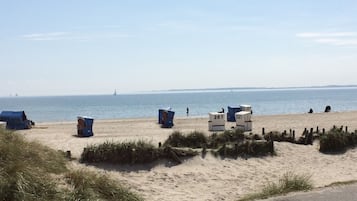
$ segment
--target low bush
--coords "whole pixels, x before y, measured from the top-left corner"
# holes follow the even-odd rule
[[[85,148],[84,149],[81,155],[80,161],[83,162],[95,163],[98,162],[106,162],[118,164],[126,164],[143,163],[147,163],[152,162],[156,160],[160,157],[160,153],[158,149],[154,147],[155,146],[150,143],[142,140],[134,142],[130,142],[116,143],[108,141],[98,145],[90,145]]]
[[[156,148],[150,142],[142,141],[143,140],[135,142],[125,142],[121,143],[107,142],[97,145],[91,145],[85,148],[84,149],[81,155],[80,161],[88,163],[97,163],[102,162],[116,164],[137,164],[150,163],[164,158],[173,160],[180,163],[182,161],[177,157],[193,156],[198,154],[197,152],[190,150],[182,150],[174,149],[169,146],[165,146],[160,148]]]
[[[281,133],[277,131],[273,131],[264,135],[264,139],[269,140],[271,140],[279,142],[290,142],[295,143],[295,137],[292,135],[288,134],[285,132]]]
[[[205,147],[208,141],[208,140],[204,133],[196,131],[194,131],[186,135],[184,135],[180,132],[178,131],[174,131],[164,143],[164,146],[181,147],[200,148]]]
[[[247,156],[247,155],[252,156],[265,156],[269,154],[274,154],[274,152],[273,141],[257,140],[259,141],[253,140],[251,141],[244,141],[243,143],[229,144],[225,144],[220,147],[217,151],[213,151],[215,155],[218,155],[222,157],[231,157],[235,158],[242,155]]]
[[[244,132],[238,129],[234,130],[227,130],[221,133],[213,133],[213,134],[209,136],[208,141],[209,141],[208,146],[210,148],[218,148],[218,147],[223,145],[224,144],[233,142],[236,143],[243,142],[245,138],[244,133]]]
[[[351,133],[343,131],[344,130],[336,127],[331,128],[326,134],[321,134],[319,140],[320,138],[320,147],[319,151],[322,152],[338,152],[345,151],[347,148],[356,146],[357,142],[357,136],[355,133]]]

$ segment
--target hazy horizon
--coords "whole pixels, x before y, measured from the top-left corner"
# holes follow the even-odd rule
[[[0,25],[2,29],[0,36],[0,65],[2,86],[0,90],[0,96],[5,97],[17,94],[21,96],[50,96],[63,95],[112,94],[116,88],[118,94],[178,89],[196,89],[240,87],[301,87],[335,85],[356,85],[357,64],[357,1],[349,0],[335,1],[329,0],[273,1],[237,1],[233,0],[213,1],[144,1],[140,0],[126,1],[61,1],[51,2],[43,0],[33,1],[23,1],[16,0],[1,3],[0,12]]]
[[[212,88],[203,88],[181,89],[174,89],[158,90],[136,91],[131,92],[119,93],[114,90],[113,93],[109,92],[108,93],[86,94],[67,94],[45,95],[26,95],[24,96],[20,94],[14,93],[7,96],[0,96],[0,98],[15,97],[50,97],[81,96],[101,96],[124,95],[132,95],[155,94],[179,93],[197,93],[204,92],[202,93],[209,92],[231,92],[254,91],[266,91],[287,90],[285,91],[294,90],[311,90],[318,89],[316,90],[325,89],[350,89],[357,88],[357,85],[324,85],[322,86],[306,86],[284,87],[234,87]]]

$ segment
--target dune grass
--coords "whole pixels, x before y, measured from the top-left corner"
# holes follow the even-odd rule
[[[263,188],[261,192],[248,195],[238,200],[241,201],[247,201],[259,199],[265,199],[271,197],[280,195],[284,195],[291,192],[312,190],[313,186],[311,180],[310,181],[311,176],[309,175],[298,175],[292,172],[287,172],[280,178],[278,183],[270,183],[266,186]]]
[[[196,131],[190,132],[189,134],[185,135],[179,131],[174,131],[164,143],[164,146],[181,147],[197,148],[201,148],[207,145],[208,141],[208,140],[204,133]]]
[[[338,128],[334,126],[334,127],[329,130],[326,134],[321,134],[319,138],[320,142],[320,147],[319,151],[324,153],[333,152],[342,152],[357,145],[357,136],[356,132],[354,133],[347,132],[342,129],[342,127]]]
[[[198,131],[194,131],[187,134],[184,134],[178,131],[174,131],[165,142],[163,146],[181,147],[200,148],[217,148],[227,143],[233,142],[238,143],[236,142],[241,142],[245,139],[244,133],[240,130],[226,130],[226,131],[219,133],[214,133],[211,135],[207,137],[204,133]]]
[[[98,163],[125,164],[140,164],[151,163],[161,159],[169,159],[174,161],[180,163],[182,162],[180,157],[190,157],[198,155],[198,152],[194,151],[190,149],[175,149],[170,146],[156,147],[150,142],[143,140],[138,141],[120,142],[110,142],[108,141],[101,144],[95,144],[87,146],[83,151],[81,155],[80,162],[85,163]]]
[[[142,163],[146,163],[151,162],[156,160],[160,157],[160,153],[158,149],[154,147],[151,143],[143,140],[138,141],[122,142],[123,143],[112,142],[108,141],[101,144],[95,145],[97,144],[87,146],[84,150],[81,155],[80,161],[83,162],[95,163],[98,162],[106,162],[118,164],[127,164]]]
[[[109,178],[109,177],[105,175],[99,174],[86,170],[76,170],[65,173],[65,178],[66,182],[70,187],[71,191],[68,192],[65,196],[65,200],[73,201],[78,200],[106,200],[135,201],[144,200],[133,193],[129,192],[128,190]]]
[[[15,133],[0,128],[0,200],[52,200],[58,198],[59,193],[57,193],[56,185],[52,179],[51,174],[59,174],[67,171],[65,159],[61,153],[52,150],[35,142],[28,142],[23,139],[23,137]]]
[[[208,147],[213,148],[217,148],[225,144],[229,143],[233,143],[243,142],[245,138],[244,133],[243,131],[237,129],[235,130],[227,130],[223,132],[219,133],[214,133],[208,137],[208,142],[209,140]]]
[[[140,200],[141,199],[105,176],[92,173],[77,171],[70,171],[67,167],[68,162],[65,157],[63,152],[56,151],[35,142],[28,142],[19,134],[9,131],[0,128],[0,200],[24,201],[31,200],[39,200],[41,201],[54,200]]]
[[[185,135],[178,131],[173,132],[165,142],[163,146],[182,147],[199,148],[203,148],[202,153],[206,154],[206,149],[211,149],[211,152],[216,156],[227,157],[231,157],[235,158],[239,156],[244,156],[248,155],[253,156],[264,156],[268,154],[274,154],[274,150],[273,143],[270,141],[261,140],[262,138],[258,135],[244,135],[244,132],[240,130],[228,130],[218,133],[214,133],[206,137],[205,133],[194,131]]]

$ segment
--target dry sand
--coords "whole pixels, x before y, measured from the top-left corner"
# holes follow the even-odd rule
[[[199,156],[186,160],[183,164],[174,166],[168,163],[140,166],[123,166],[113,165],[89,166],[89,168],[104,171],[142,196],[147,200],[168,200],[172,201],[191,200],[236,200],[246,194],[255,192],[268,182],[274,182],[286,172],[291,171],[301,174],[310,174],[315,187],[320,187],[338,181],[357,180],[357,150],[353,149],[343,154],[329,155],[318,153],[318,143],[309,146],[286,143],[275,143],[277,156],[245,159],[222,159],[213,157],[209,154],[204,158]],[[94,120],[94,136],[89,138],[76,138],[76,121],[57,123],[38,123],[34,129],[21,131],[27,139],[38,141],[55,149],[59,149],[64,151],[71,150],[73,156],[78,158],[83,148],[89,144],[100,143],[106,141],[124,141],[142,139],[148,139],[154,143],[163,142],[175,130],[187,133],[194,130],[206,132],[208,136],[208,118],[189,117],[187,118],[175,118],[175,126],[171,129],[160,128],[156,118],[146,119]],[[264,126],[266,132],[275,130],[280,131],[292,129],[296,130],[297,135],[301,134],[304,128],[323,128],[330,129],[333,125],[342,126],[348,126],[350,131],[357,129],[357,111],[347,112],[261,116],[253,116],[253,132],[260,134]],[[226,123],[226,129],[230,128],[235,123]],[[82,167],[82,164],[74,163],[74,166]]]

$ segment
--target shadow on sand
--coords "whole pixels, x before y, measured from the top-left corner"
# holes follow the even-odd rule
[[[94,167],[108,171],[130,172],[146,171],[150,171],[152,169],[157,166],[171,167],[175,166],[180,165],[180,164],[167,159],[162,159],[151,163],[145,164],[120,164],[100,163],[83,163],[89,166],[94,166]]]

